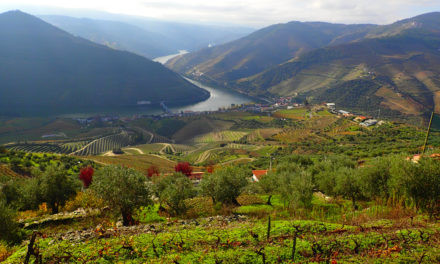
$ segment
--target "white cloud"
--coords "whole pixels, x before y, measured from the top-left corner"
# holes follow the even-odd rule
[[[215,1],[195,0],[84,0],[0,0],[0,9],[21,5],[33,5],[69,8],[77,8],[92,9],[110,12],[150,17],[169,20],[211,22],[223,22],[256,26],[265,26],[271,24],[295,20],[306,21],[323,21],[345,23],[390,23],[396,20],[420,14],[425,12],[440,11],[440,0],[434,0],[219,0]]]

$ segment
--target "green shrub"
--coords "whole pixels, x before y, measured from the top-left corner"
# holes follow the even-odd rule
[[[159,215],[158,213],[159,205],[151,205],[149,206],[142,207],[136,212],[135,217],[135,219],[140,222],[143,223],[150,223],[161,222],[165,221],[165,218],[160,216]]]
[[[0,240],[2,240],[8,243],[8,244],[12,244],[16,243],[20,241],[22,237],[22,232],[18,224],[15,220],[15,212],[11,208],[7,206],[6,202],[4,200],[0,200]]]

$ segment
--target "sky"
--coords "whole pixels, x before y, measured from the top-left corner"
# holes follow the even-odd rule
[[[200,0],[0,0],[0,11],[5,11],[13,9],[17,9],[36,14],[51,14],[58,13],[69,14],[68,10],[81,9],[103,11],[113,13],[148,17],[171,21],[181,21],[201,23],[222,23],[260,27],[296,20],[301,21],[321,21],[339,23],[366,23],[385,24],[424,13],[436,11],[440,11],[440,0],[218,0],[214,1]]]

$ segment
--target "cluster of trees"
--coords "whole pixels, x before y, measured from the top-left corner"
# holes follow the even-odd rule
[[[414,205],[417,209],[427,213],[432,217],[440,213],[440,161],[432,158],[422,158],[417,162],[413,162],[400,155],[394,155],[375,159],[360,168],[357,163],[344,156],[331,156],[314,159],[310,157],[298,156],[291,156],[284,159],[278,166],[275,172],[271,172],[259,181],[258,186],[262,193],[269,194],[268,204],[270,204],[270,197],[274,194],[279,194],[288,206],[310,208],[314,192],[319,191],[331,197],[339,196],[352,201],[353,208],[357,210],[357,201],[362,200],[370,201],[379,199],[386,200],[393,197]]]
[[[0,181],[0,239],[12,241],[19,237],[19,228],[13,220],[15,210],[35,209],[42,203],[46,203],[54,214],[83,187],[104,201],[122,216],[123,224],[130,225],[134,223],[133,214],[138,207],[152,205],[156,199],[172,215],[177,216],[185,214],[189,208],[186,200],[198,196],[210,197],[214,204],[239,205],[237,198],[245,191],[269,195],[267,203],[271,205],[271,197],[276,194],[282,198],[288,208],[312,208],[313,193],[318,191],[333,197],[340,196],[352,201],[353,207],[357,210],[357,201],[364,200],[388,199],[390,197],[398,197],[413,204],[418,209],[428,213],[432,217],[440,212],[440,161],[429,158],[423,158],[417,163],[409,161],[401,156],[392,156],[374,159],[363,167],[345,156],[307,156],[291,155],[283,158],[274,171],[270,172],[257,183],[251,182],[248,167],[225,167],[206,174],[197,186],[188,177],[189,164],[183,163],[177,166],[175,174],[161,175],[155,171],[149,177],[135,170],[119,166],[109,166],[94,170],[90,167],[83,168],[79,174],[71,174],[64,166],[56,165],[47,166],[44,171],[34,172],[35,177],[18,180]]]

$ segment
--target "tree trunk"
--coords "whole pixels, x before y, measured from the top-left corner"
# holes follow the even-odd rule
[[[52,212],[52,214],[57,214],[59,211],[58,205],[57,203],[53,203],[50,205]]]
[[[126,210],[122,209],[121,211],[123,220],[123,226],[129,226],[133,224],[133,220],[131,211],[130,210]]]
[[[356,204],[356,202],[355,197],[352,197],[352,205],[354,210],[357,210],[358,208]]]
[[[269,195],[268,199],[266,203],[267,205],[272,206],[271,200],[272,196],[273,195]]]

